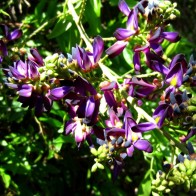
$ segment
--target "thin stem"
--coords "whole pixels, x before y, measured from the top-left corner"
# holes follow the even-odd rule
[[[72,14],[73,20],[74,20],[79,32],[81,37],[84,41],[89,50],[92,50],[92,46],[90,40],[83,27],[80,21],[79,22],[79,18],[77,14],[71,1],[68,1],[68,6],[71,16]]]
[[[103,41],[116,41],[116,38],[114,37],[110,37],[106,38],[108,37],[104,38],[102,36]],[[93,39],[90,38],[90,41],[93,42]]]
[[[81,10],[80,10],[78,22],[80,23],[82,19],[84,13],[87,0],[82,0],[82,3]]]
[[[157,75],[157,77],[161,76],[162,75],[158,72],[151,72],[153,73],[144,74],[134,75],[138,78],[143,78],[155,76]]]
[[[30,39],[34,36],[44,28],[46,27],[44,26],[46,26],[50,23],[57,19],[58,18],[64,14],[60,14],[58,15],[57,16],[53,18],[48,21],[47,21],[44,23],[31,34],[28,36],[28,39]]]
[[[43,130],[40,122],[36,116],[34,116],[34,119],[38,126],[39,130],[39,131],[41,134],[45,144],[47,145],[47,142],[46,137]]]

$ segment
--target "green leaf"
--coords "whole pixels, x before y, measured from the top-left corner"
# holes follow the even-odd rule
[[[90,2],[92,6],[93,8],[94,6],[94,12],[96,13],[97,17],[100,17],[101,9],[101,1],[99,0],[91,0]]]
[[[149,196],[151,192],[151,183],[150,174],[150,170],[148,170],[140,184],[138,192],[138,196]]]
[[[57,22],[52,31],[47,37],[50,39],[55,38],[59,36],[68,30],[72,25],[72,23],[68,20],[63,17],[61,17]]]
[[[4,15],[8,16],[10,19],[10,15],[6,12],[4,10],[0,9],[0,13],[2,13]]]
[[[48,124],[52,126],[53,127],[55,127],[60,128],[62,124],[62,122],[56,119],[49,117],[40,117],[39,120]]]
[[[65,136],[64,135],[60,135],[60,136],[53,140],[53,144],[62,143],[62,144],[65,143],[75,143],[74,140],[74,138],[73,137],[69,135]]]
[[[11,182],[11,178],[10,175],[6,174],[4,169],[0,168],[0,174],[2,178],[2,180],[6,189],[7,188],[9,187]]]
[[[177,50],[179,42],[175,43],[171,43],[166,49],[165,54],[166,56],[170,56],[174,54],[175,54],[175,53]]]

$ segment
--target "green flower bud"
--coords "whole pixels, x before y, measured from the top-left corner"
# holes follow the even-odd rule
[[[44,81],[46,77],[45,71],[44,73],[40,74],[40,81]]]
[[[39,67],[38,70],[41,74],[44,70],[45,72],[45,67]]]
[[[192,174],[191,181],[191,186],[192,188],[196,188],[196,174],[194,174],[193,176]]]
[[[157,189],[157,190],[162,192],[163,191],[167,188],[166,187],[162,185],[160,185]]]
[[[45,67],[48,68],[54,68],[56,65],[53,63],[47,63]]]
[[[161,184],[161,180],[159,178],[153,181],[153,183],[154,185],[159,186]]]
[[[195,173],[192,177],[192,179],[196,181],[196,175]]]
[[[161,195],[155,192],[152,192],[152,195],[155,196],[159,196]]]
[[[170,193],[171,191],[171,189],[167,188],[166,190],[165,188],[165,193]]]
[[[99,147],[97,151],[97,153],[98,155],[102,153],[106,152],[106,148],[104,144],[104,147],[103,145]]]
[[[186,176],[191,176],[193,172],[192,169],[188,169],[186,173],[188,175]]]
[[[179,172],[175,167],[173,171],[174,172],[172,172],[174,176],[181,177],[181,172]]]
[[[163,181],[162,179],[161,185],[166,186],[168,183],[168,181],[164,179]]]
[[[179,178],[175,176],[176,177],[172,176],[174,177],[170,177],[168,178],[169,180],[175,182],[173,183],[177,185],[182,184],[180,178]]]
[[[192,171],[193,173],[196,169],[196,160],[190,160],[190,168]]]
[[[193,124],[194,123],[196,123],[196,115],[195,113],[192,117]]]
[[[179,10],[175,9],[173,10],[174,16],[175,14],[178,18],[179,17],[181,13],[180,12]]]
[[[100,169],[104,169],[104,167],[101,163],[97,163],[97,167]]]
[[[51,70],[47,70],[46,74],[47,72],[47,75],[52,75],[54,73],[53,70],[49,69]]]
[[[191,106],[193,105],[189,106],[188,105],[187,110],[189,112],[196,112],[196,106]]]
[[[92,169],[91,167],[91,172],[95,172],[97,169],[97,163],[93,164]]]
[[[104,152],[103,152],[97,156],[101,159],[108,157],[106,156],[108,155]]]
[[[179,170],[182,172],[186,172],[186,168],[184,164],[183,163],[179,163],[178,166]]]
[[[91,148],[90,151],[94,156],[97,156],[97,150],[95,148]]]
[[[176,6],[177,8],[177,3],[175,1],[173,4],[174,9]]]
[[[190,189],[190,181],[188,180],[186,180],[183,185],[184,187],[184,189],[187,193]]]
[[[172,13],[173,9],[174,8],[170,7],[166,10],[166,13]]]
[[[171,2],[169,1],[164,1],[162,2],[161,2],[157,5],[161,8],[166,8],[171,5]]]
[[[184,160],[184,164],[187,170],[188,168],[189,170],[190,164],[190,160],[186,159]]]
[[[52,63],[56,62],[58,59],[58,53],[53,54],[52,56],[48,56],[44,59],[45,63],[49,62]]]
[[[169,181],[168,184],[168,186],[172,187],[173,186],[176,184],[172,181]]]
[[[191,104],[196,105],[196,96],[195,96],[191,98],[190,101]]]

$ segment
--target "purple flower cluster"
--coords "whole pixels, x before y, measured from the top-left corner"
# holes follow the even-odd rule
[[[98,62],[100,59],[104,49],[104,43],[101,37],[100,36],[96,36],[94,39],[93,44],[93,52],[87,51],[83,48],[82,48],[77,45],[77,46],[72,48],[72,54],[73,55],[69,56],[69,60],[71,61],[75,60],[76,61],[78,66],[85,72],[87,72],[91,71],[98,66]]]
[[[7,81],[6,82],[7,86],[17,91],[19,96],[18,101],[21,102],[23,107],[35,108],[35,115],[39,116],[42,112],[50,110],[52,105],[52,100],[49,98],[50,86],[45,83],[41,84],[40,81],[40,75],[39,68],[45,65],[42,58],[36,49],[31,49],[30,51],[31,53],[31,57],[30,55],[24,63],[22,60],[15,61],[13,66],[9,66],[9,69],[4,69],[4,73],[5,73],[7,77]]]
[[[136,36],[138,40],[133,47],[133,64],[136,75],[122,77],[121,84],[116,81],[105,81],[105,77],[95,78],[93,74],[86,74],[97,68],[102,60],[101,57],[104,50],[104,44],[103,39],[99,36],[95,37],[92,44],[92,49],[86,49],[79,46],[73,47],[71,54],[67,54],[67,58],[63,55],[55,54],[51,57],[44,59],[42,57],[36,49],[31,49],[30,54],[25,61],[19,60],[13,63],[13,65],[3,70],[6,76],[6,85],[15,90],[18,94],[18,101],[21,102],[23,107],[35,108],[35,115],[39,116],[44,112],[49,112],[52,107],[53,101],[62,101],[70,118],[65,122],[64,127],[65,134],[72,134],[78,146],[87,141],[92,150],[94,147],[94,136],[103,148],[105,153],[100,160],[108,160],[112,159],[114,164],[114,172],[116,176],[126,156],[131,157],[135,149],[141,150],[150,153],[154,150],[149,140],[144,139],[143,133],[152,130],[156,128],[160,129],[167,123],[179,124],[188,130],[187,135],[180,138],[181,142],[185,142],[191,137],[195,135],[196,131],[193,117],[195,114],[195,102],[185,90],[179,89],[183,85],[195,86],[195,61],[192,55],[188,64],[183,54],[178,54],[174,56],[168,66],[164,57],[164,52],[161,44],[166,40],[172,43],[180,40],[178,32],[169,32],[165,30],[167,22],[153,22],[151,18],[154,12],[159,6],[159,1],[140,0],[131,10],[124,0],[119,0],[119,10],[127,17],[126,28],[119,28],[115,31],[114,35],[117,41],[109,48],[106,50],[106,54],[111,58],[120,54],[124,49]],[[153,117],[156,123],[152,122],[145,122],[139,115],[135,117],[134,112],[129,108],[133,108],[127,98],[132,98],[134,103],[142,107],[143,99],[153,100],[161,96],[158,107],[154,110]],[[15,40],[21,36],[21,30],[15,30],[9,34],[7,26],[3,26],[5,37],[7,41]],[[4,41],[0,40],[0,49],[4,57],[8,54]],[[145,20],[146,25],[142,32],[142,25],[139,25],[140,20]],[[151,76],[141,72],[151,69]],[[101,110],[101,106],[102,102],[106,104],[103,113]],[[158,75],[157,78],[151,78],[153,72]],[[147,67],[143,68],[145,62]]]

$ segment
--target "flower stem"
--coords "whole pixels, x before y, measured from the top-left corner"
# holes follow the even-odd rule
[[[89,50],[92,50],[92,46],[90,40],[83,27],[80,21],[79,20],[79,16],[77,14],[71,1],[68,1],[68,6],[71,16],[72,14],[73,20],[74,20],[79,32],[81,37],[84,41]]]
[[[80,23],[82,19],[84,13],[87,0],[82,0],[82,3],[79,15],[78,23]]]

